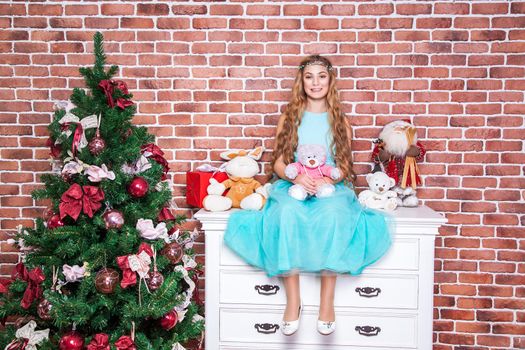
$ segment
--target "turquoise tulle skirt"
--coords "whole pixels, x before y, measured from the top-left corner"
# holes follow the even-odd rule
[[[359,203],[353,190],[340,183],[336,185],[336,191],[332,196],[324,198],[313,197],[304,201],[298,201],[288,195],[288,189],[293,184],[284,180],[277,180],[270,188],[267,203],[261,211],[236,211],[230,216],[224,238],[226,245],[235,252],[248,263],[265,270],[268,276],[283,275],[294,271],[317,272],[325,270],[341,273],[360,274],[364,268],[378,260],[388,249],[392,242],[393,220],[383,212],[364,208]]]

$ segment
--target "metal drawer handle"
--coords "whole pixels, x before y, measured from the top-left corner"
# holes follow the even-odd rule
[[[260,324],[258,323],[254,325],[254,327],[257,331],[258,332],[264,334],[271,334],[276,333],[276,331],[280,328],[279,325],[275,324],[266,323]]]
[[[280,289],[280,287],[276,285],[270,285],[266,284],[268,285],[257,285],[254,287],[258,294],[265,295],[275,295]]]
[[[356,326],[355,329],[360,335],[367,336],[377,336],[381,330],[381,328],[380,327],[364,326]]]
[[[366,287],[362,288],[358,287],[354,290],[362,297],[368,297],[366,298],[376,297],[381,293],[381,289],[380,288]]]

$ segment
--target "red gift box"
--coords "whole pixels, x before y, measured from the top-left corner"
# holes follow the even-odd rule
[[[213,177],[215,179],[219,182],[222,182],[228,179],[228,175],[224,172],[206,172],[197,171],[193,172],[186,172],[186,198],[187,204],[196,207],[202,208],[202,202],[204,198],[208,195],[207,188],[210,184],[209,180]]]

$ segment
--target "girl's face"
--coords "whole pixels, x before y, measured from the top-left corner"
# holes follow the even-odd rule
[[[329,85],[330,81],[330,77],[327,68],[322,65],[316,65],[309,65],[304,68],[303,77],[303,84],[304,90],[307,96],[312,99],[321,99],[325,98],[328,92]]]

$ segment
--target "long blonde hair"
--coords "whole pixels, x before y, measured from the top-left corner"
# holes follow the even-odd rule
[[[307,96],[304,90],[303,81],[304,67],[313,62],[319,62],[326,67],[332,67],[331,63],[327,58],[317,55],[312,55],[303,59],[293,85],[292,90],[292,97],[285,110],[284,114],[285,116],[281,131],[276,138],[271,166],[272,170],[276,161],[282,154],[283,160],[286,164],[294,162],[294,153],[298,145],[298,130],[307,101]],[[343,173],[345,182],[354,183],[356,177],[353,167],[350,144],[351,140],[348,138],[347,131],[346,117],[342,110],[338,91],[336,87],[336,74],[334,69],[327,69],[330,79],[328,91],[326,98],[330,126],[333,135],[330,150],[337,166]]]

